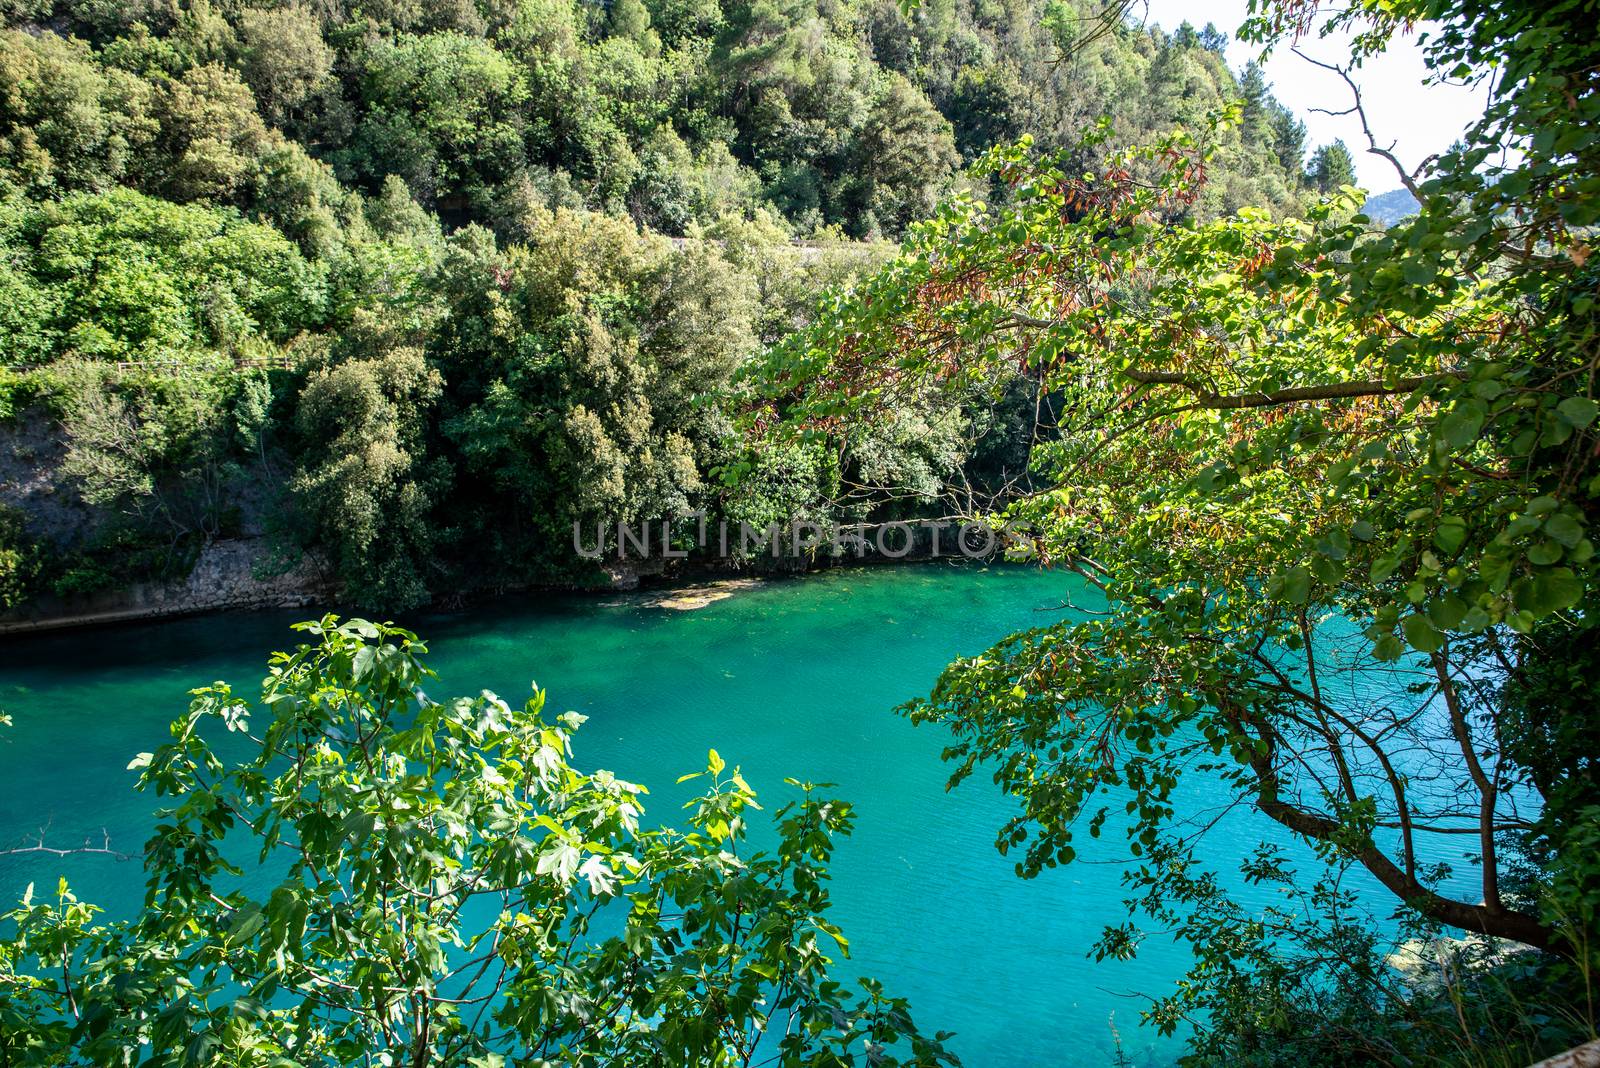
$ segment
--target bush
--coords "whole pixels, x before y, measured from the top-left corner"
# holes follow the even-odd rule
[[[24,531],[24,515],[20,510],[0,504],[0,612],[20,606],[34,594],[41,567],[41,557],[37,547]]]
[[[433,681],[417,636],[391,626],[328,618],[299,626],[311,643],[274,656],[257,703],[220,682],[201,689],[165,747],[137,758],[140,789],[174,799],[146,848],[147,906],[135,920],[103,924],[64,884],[48,901],[29,895],[0,922],[0,1060],[7,1064],[134,1063],[149,1050],[182,1052],[175,1062],[193,1066],[380,1063],[398,1065],[747,1065],[758,1050],[785,1066],[952,1065],[956,1059],[916,1031],[905,1006],[867,979],[856,992],[829,978],[830,954],[846,952],[844,937],[829,920],[828,866],[836,840],[851,831],[852,807],[795,782],[796,799],[775,812],[775,850],[751,850],[745,839],[757,796],[713,750],[685,832],[642,825],[644,788],[605,772],[583,773],[568,763],[579,714],[547,715],[541,691],[518,708],[487,692],[437,703],[422,692]],[[243,889],[222,847],[244,845],[272,885]],[[243,731],[260,743],[244,761],[226,765],[211,747],[212,735]]]

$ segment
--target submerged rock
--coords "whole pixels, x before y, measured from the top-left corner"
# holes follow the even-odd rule
[[[698,586],[669,590],[643,598],[641,602],[644,606],[681,611],[697,609],[730,597],[738,592],[756,587],[763,581],[757,578],[738,578],[717,581]]]

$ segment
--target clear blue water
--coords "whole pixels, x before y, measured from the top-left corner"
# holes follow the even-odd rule
[[[834,870],[836,918],[852,941],[853,958],[837,965],[842,978],[873,974],[910,1002],[922,1027],[956,1031],[955,1048],[969,1065],[1111,1064],[1114,1027],[1132,1064],[1169,1064],[1181,1044],[1138,1026],[1139,993],[1163,993],[1186,967],[1186,951],[1158,933],[1132,962],[1095,963],[1085,956],[1104,925],[1124,918],[1119,878],[1128,857],[1120,835],[1109,835],[1072,865],[1023,882],[993,847],[993,835],[1012,805],[982,778],[947,794],[942,730],[913,727],[891,709],[928,689],[952,656],[977,653],[1006,634],[1061,618],[1067,598],[1088,599],[1072,577],[1029,570],[924,566],[837,572],[766,584],[691,612],[650,607],[637,597],[548,597],[405,621],[428,637],[441,681],[430,688],[436,697],[488,688],[516,701],[536,679],[555,710],[574,709],[591,717],[575,742],[578,766],[607,768],[652,788],[654,817],[670,823],[689,787],[672,786],[678,775],[703,768],[708,747],[737,764],[772,809],[782,801],[784,776],[830,782],[857,806],[858,830],[839,852]],[[0,706],[16,723],[0,733],[0,840],[14,843],[41,831],[52,846],[110,834],[113,847],[137,853],[147,832],[152,801],[133,792],[129,758],[160,743],[192,687],[223,678],[247,693],[261,676],[268,651],[295,644],[287,624],[314,612],[227,615],[0,642]],[[0,857],[0,896],[17,897],[30,881],[51,889],[64,873],[82,897],[126,915],[143,891],[140,864],[86,856],[59,858],[35,855]],[[1226,870],[1276,828],[1260,819],[1233,813],[1206,840],[1207,857]],[[1185,807],[1198,816],[1227,800],[1221,785],[1196,779],[1184,787]]]

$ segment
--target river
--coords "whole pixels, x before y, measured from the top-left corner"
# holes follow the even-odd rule
[[[1124,919],[1120,876],[1128,856],[1120,835],[1108,835],[1073,864],[1023,882],[993,847],[993,834],[1013,808],[982,776],[947,794],[942,730],[913,727],[891,709],[928,690],[952,656],[977,653],[1006,634],[1061,618],[1084,592],[1071,576],[1027,569],[926,566],[837,571],[764,583],[695,610],[668,610],[639,595],[545,597],[405,620],[430,640],[438,697],[488,688],[516,702],[534,680],[548,691],[552,710],[577,710],[590,718],[575,740],[575,765],[607,768],[652,788],[653,816],[670,823],[688,786],[673,788],[677,776],[703,768],[708,747],[740,766],[771,811],[785,796],[784,776],[836,783],[836,795],[856,802],[859,826],[835,858],[834,917],[851,940],[853,956],[837,966],[840,978],[874,975],[910,1003],[923,1029],[955,1031],[954,1047],[969,1065],[1112,1064],[1118,1039],[1130,1064],[1169,1064],[1181,1045],[1138,1025],[1140,993],[1163,994],[1185,969],[1187,952],[1162,934],[1148,940],[1135,961],[1096,963],[1085,956],[1103,926]],[[13,844],[40,833],[55,847],[108,836],[114,849],[140,850],[154,800],[134,793],[128,759],[160,744],[192,687],[222,678],[250,693],[271,650],[294,644],[287,624],[311,612],[227,615],[0,641],[0,707],[15,719],[0,735],[0,836]],[[64,873],[81,897],[125,916],[139,901],[143,878],[137,861],[32,855],[0,857],[0,894],[14,899],[30,881],[50,890]],[[1208,858],[1226,869],[1275,828],[1256,817],[1235,814],[1207,841]],[[1190,782],[1184,798],[1199,811],[1226,799],[1220,783]],[[1239,887],[1246,899],[1269,891]]]

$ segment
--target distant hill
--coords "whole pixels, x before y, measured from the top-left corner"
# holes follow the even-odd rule
[[[1402,188],[1369,197],[1363,205],[1362,212],[1385,227],[1391,226],[1419,210],[1419,203],[1409,190]]]

